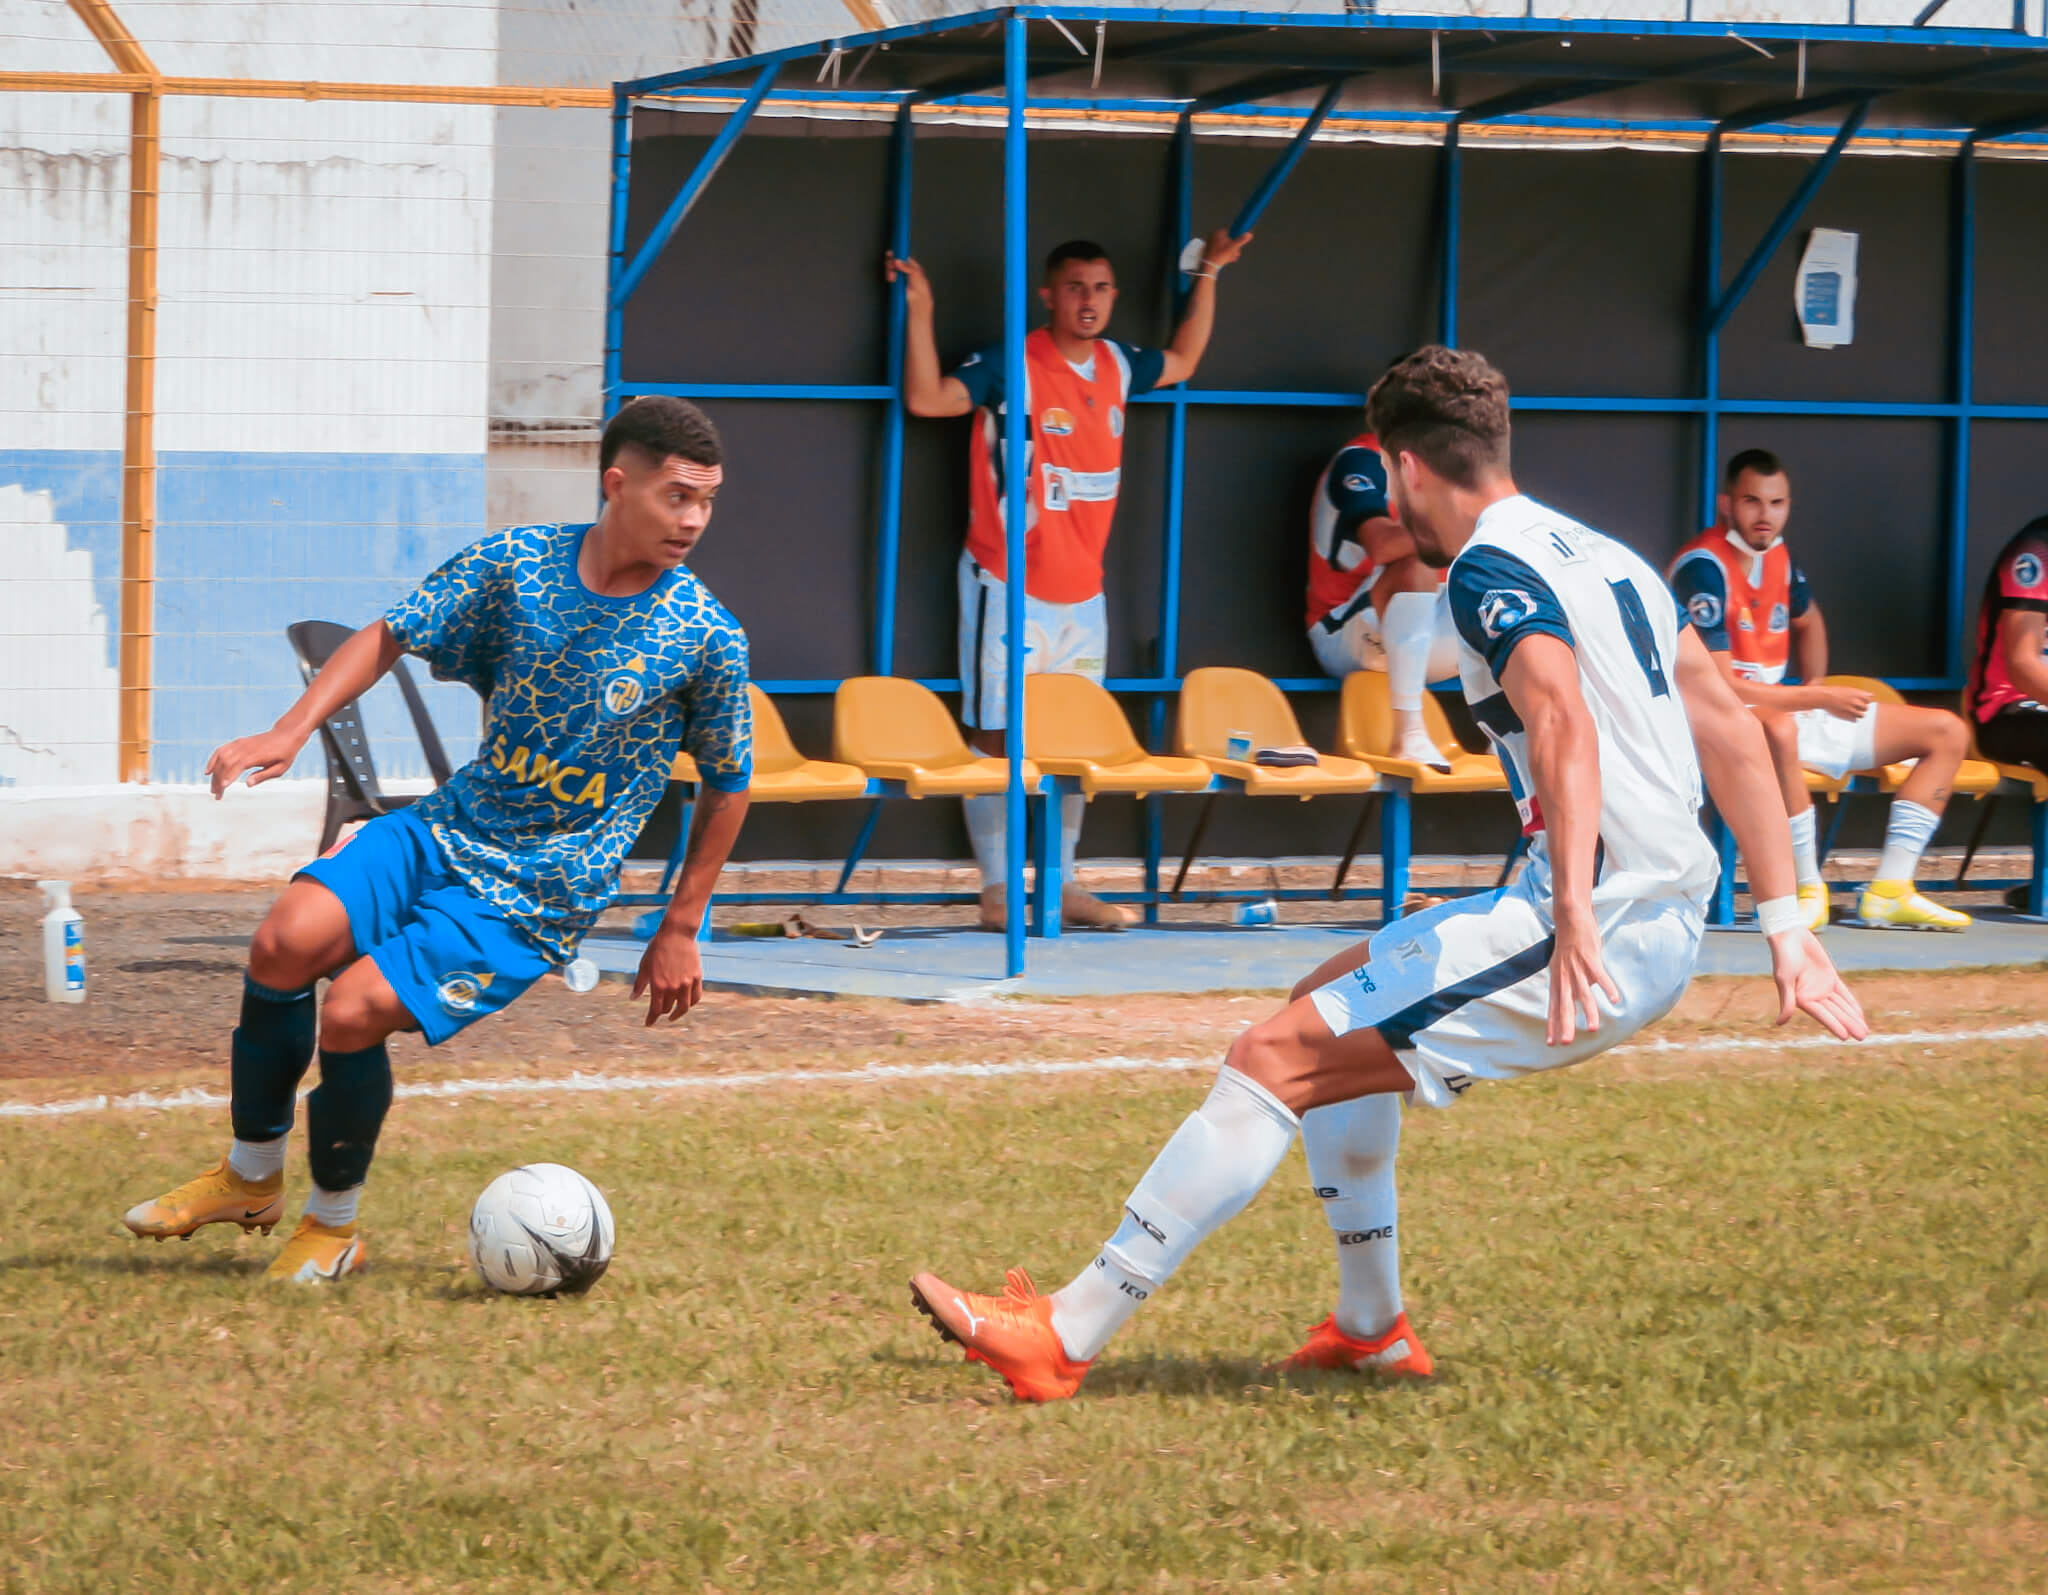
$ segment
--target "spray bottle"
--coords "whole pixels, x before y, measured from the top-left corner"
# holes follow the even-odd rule
[[[87,998],[82,916],[71,906],[69,881],[42,881],[37,884],[52,906],[42,921],[46,998],[53,1002],[82,1003]]]

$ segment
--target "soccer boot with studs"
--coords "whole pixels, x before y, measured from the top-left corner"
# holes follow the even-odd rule
[[[1826,929],[1830,921],[1831,900],[1829,890],[1824,883],[1801,884],[1797,888],[1797,903],[1804,914],[1807,928],[1815,934]]]
[[[1434,1374],[1434,1361],[1402,1312],[1385,1332],[1366,1341],[1352,1337],[1338,1327],[1334,1313],[1311,1329],[1307,1343],[1277,1365],[1276,1372],[1324,1371],[1369,1373],[1384,1378],[1427,1379]]]
[[[251,1182],[236,1173],[224,1158],[214,1168],[152,1200],[131,1208],[123,1217],[125,1226],[138,1236],[162,1240],[173,1237],[189,1239],[193,1232],[210,1223],[235,1223],[245,1232],[258,1229],[267,1236],[283,1214],[282,1173]]]
[[[313,1284],[332,1282],[362,1270],[367,1264],[367,1251],[354,1223],[337,1229],[323,1224],[306,1214],[279,1255],[264,1272],[266,1280]]]
[[[1917,892],[1911,882],[1876,881],[1861,894],[1858,912],[1859,924],[1872,928],[1954,932],[1966,929],[1973,923],[1971,916],[1936,903]]]
[[[1071,1360],[1051,1323],[1052,1297],[1040,1295],[1023,1268],[1009,1269],[1004,1293],[994,1296],[959,1290],[930,1273],[920,1273],[910,1282],[912,1301],[944,1339],[962,1346],[967,1360],[983,1362],[997,1372],[1021,1401],[1042,1402],[1072,1397],[1092,1363]]]

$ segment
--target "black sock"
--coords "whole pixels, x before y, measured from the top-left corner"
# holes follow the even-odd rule
[[[288,1134],[293,1124],[296,1090],[312,1059],[316,1035],[316,1005],[312,986],[291,993],[264,986],[245,974],[240,1020],[231,1040],[231,1121],[235,1139],[252,1142],[272,1141]]]
[[[325,1191],[340,1192],[364,1183],[380,1128],[393,1097],[393,1077],[387,1049],[382,1042],[355,1052],[320,1051],[321,1083],[308,1096],[309,1159],[314,1183]]]

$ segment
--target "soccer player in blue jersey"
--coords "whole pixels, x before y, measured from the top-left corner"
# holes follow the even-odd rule
[[[563,965],[616,891],[621,863],[662,793],[678,746],[693,754],[703,783],[679,887],[640,964],[633,995],[650,997],[645,1023],[687,1012],[703,995],[696,929],[746,813],[752,731],[745,632],[684,564],[708,525],[723,473],[718,432],[693,404],[649,396],[626,405],[607,427],[599,450],[604,506],[595,524],[529,526],[496,532],[452,557],[407,598],[349,639],[271,730],[227,743],[208,762],[215,798],[242,777],[252,786],[283,774],[327,716],[368,689],[406,652],[425,659],[436,678],[470,684],[489,705],[480,752],[444,786],[411,807],[373,820],[296,874],[253,937],[231,1057],[233,1145],[217,1167],[124,1215],[132,1232],[161,1239],[224,1221],[268,1233],[283,1214],[283,1169],[298,1085],[318,1050],[321,1082],[306,1101],[313,1192],[297,1230],[267,1271],[272,1279],[334,1281],[364,1266],[357,1203],[393,1090],[387,1038],[411,1030],[434,1046],[513,1001],[549,970]],[[314,985],[332,979],[315,1021]]]

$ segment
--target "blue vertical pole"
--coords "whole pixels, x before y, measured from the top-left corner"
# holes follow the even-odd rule
[[[1185,467],[1187,410],[1183,391],[1178,388],[1170,410],[1164,502],[1158,651],[1153,673],[1162,678],[1177,678],[1180,592],[1183,555]],[[1192,232],[1192,115],[1184,110],[1176,123],[1169,161],[1169,338],[1185,309],[1190,280],[1177,267],[1179,253]],[[1144,923],[1158,924],[1159,861],[1163,852],[1163,799],[1155,794],[1144,799]],[[1149,745],[1154,751],[1165,751],[1166,702],[1156,697],[1150,706]]]
[[[1024,785],[1024,659],[1027,517],[1027,424],[1030,418],[1024,349],[1028,284],[1026,259],[1027,185],[1025,112],[1027,47],[1025,18],[1012,13],[1003,23],[1007,120],[1004,144],[1004,441],[1006,625],[1005,662],[1007,697],[1006,753],[1009,763],[1006,799],[1006,976],[1021,975],[1025,962],[1026,907],[1023,890],[1026,813]]]
[[[1952,225],[1951,339],[1953,400],[1960,408],[1954,423],[1946,551],[1947,591],[1944,659],[1950,674],[1964,674],[1967,616],[1967,572],[1974,374],[1974,297],[1976,218],[1975,139],[1965,138],[1957,160]]]
[[[1724,170],[1720,128],[1711,131],[1706,148],[1702,279],[1699,324],[1701,332],[1701,375],[1703,400],[1700,514],[1698,524],[1704,528],[1716,519],[1719,442],[1719,328],[1712,315],[1721,295],[1721,260]]]
[[[1461,163],[1460,124],[1453,119],[1446,131],[1441,160],[1442,255],[1441,268],[1439,342],[1448,347],[1457,346],[1461,201]]]
[[[899,277],[890,290],[887,323],[887,380],[891,395],[886,410],[879,516],[873,649],[873,668],[878,675],[892,674],[898,588],[905,434],[904,375],[907,316],[905,282]],[[892,135],[890,155],[890,248],[899,260],[910,255],[913,121],[911,104],[907,100],[899,107]]]
[[[615,89],[611,123],[612,127],[610,223],[608,248],[604,368],[604,416],[607,423],[618,409],[621,369],[623,306],[616,292],[623,269],[629,194],[631,146],[631,101],[623,91]]]

